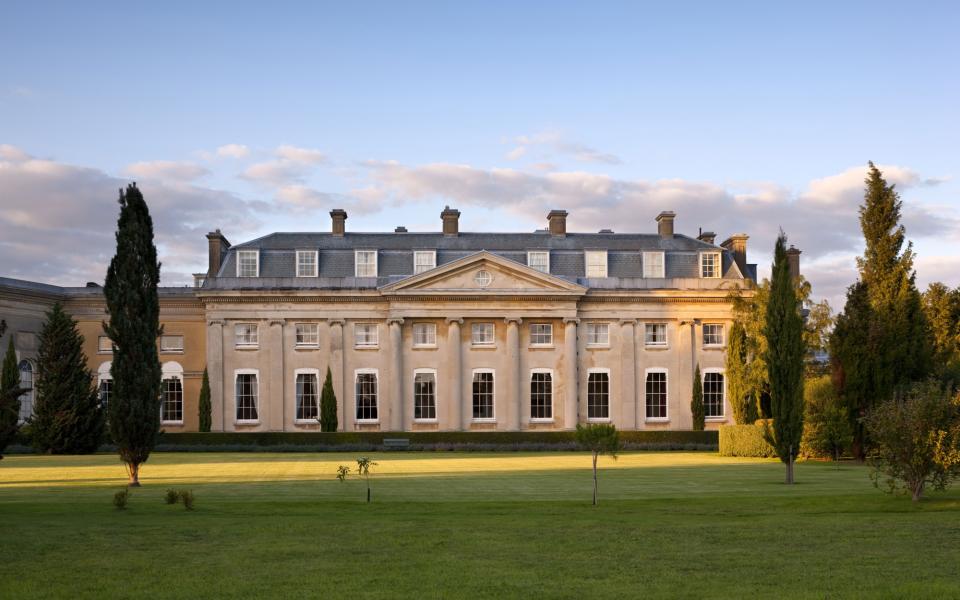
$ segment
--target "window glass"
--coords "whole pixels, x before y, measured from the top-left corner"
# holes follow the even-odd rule
[[[376,373],[358,373],[356,376],[356,419],[359,421],[374,421],[378,420],[377,388],[377,377]]]
[[[318,273],[317,257],[318,255],[316,251],[296,251],[297,267],[297,277],[315,277]]]
[[[704,253],[699,256],[701,256],[701,276],[704,278],[716,278],[720,277],[720,253]]]
[[[552,324],[535,323],[530,325],[530,345],[550,345],[553,343],[552,334]]]
[[[596,278],[607,277],[607,251],[585,251],[586,269],[586,277],[591,278]]]
[[[295,420],[304,421],[316,420],[319,415],[319,410],[318,401],[319,397],[318,390],[318,378],[316,373],[297,373],[295,382],[296,410]]]
[[[545,251],[532,251],[528,253],[528,266],[539,271],[546,273],[550,273],[549,262],[549,252]]]
[[[355,346],[360,347],[374,347],[378,346],[378,328],[376,323],[356,323],[354,326],[355,342]]]
[[[258,346],[258,324],[243,323],[235,324],[235,342],[237,346]]]
[[[646,377],[645,392],[646,414],[647,419],[667,419],[667,372],[648,372]]]
[[[471,339],[473,345],[494,345],[494,323],[473,323],[471,330],[472,335]]]
[[[237,277],[258,277],[258,251],[254,250],[242,250],[237,252],[237,264],[238,266]]]
[[[414,383],[414,420],[434,420],[438,417],[436,415],[435,374],[422,372],[415,374]]]
[[[258,420],[258,394],[257,375],[252,373],[241,373],[236,375],[236,420],[252,422]]]
[[[472,387],[472,399],[473,419],[494,419],[494,374],[491,372],[475,372],[473,376]]]
[[[533,372],[531,376],[530,401],[531,411],[530,418],[533,420],[549,420],[553,418],[552,407],[552,374],[547,372]]]
[[[162,380],[162,390],[161,421],[178,423],[183,421],[183,393],[182,382],[179,377],[173,377]]]
[[[413,327],[413,342],[415,346],[436,346],[436,325],[432,323],[415,323]]]
[[[297,323],[295,326],[295,344],[298,346],[310,346],[315,347],[319,345],[319,325],[316,323]]]
[[[718,345],[723,345],[724,341],[724,331],[723,324],[713,323],[705,323],[703,326],[703,343],[705,346]]]
[[[609,323],[586,323],[587,345],[602,346],[609,346]]]
[[[665,323],[645,323],[645,346],[667,346],[667,327]]]
[[[377,277],[377,255],[376,251],[356,251],[355,255],[356,261],[356,277]]]
[[[709,417],[722,418],[724,415],[724,374],[716,372],[706,372],[703,377],[703,389],[704,409],[705,417]]]
[[[436,256],[435,251],[414,251],[414,273],[417,274],[433,269],[436,265]]]
[[[160,348],[161,352],[182,352],[184,349],[184,336],[180,335],[161,335]]]
[[[643,276],[646,278],[662,278],[665,276],[664,261],[664,252],[643,252]]]
[[[609,419],[609,374],[605,372],[591,372],[588,376],[587,396],[588,402],[588,419],[596,419],[598,420]]]

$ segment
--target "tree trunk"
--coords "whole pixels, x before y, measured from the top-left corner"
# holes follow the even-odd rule
[[[593,460],[593,499],[592,503],[595,507],[598,503],[598,490],[597,467],[597,460],[598,456],[597,453],[593,453],[592,462]]]
[[[139,476],[139,469],[140,465],[137,463],[128,463],[127,467],[129,478],[128,487],[140,487]]]
[[[371,501],[371,491],[369,485],[369,481],[367,481],[367,503],[370,503]]]
[[[913,486],[912,493],[912,502],[918,502],[921,498],[923,493],[924,487],[924,482],[922,481]]]

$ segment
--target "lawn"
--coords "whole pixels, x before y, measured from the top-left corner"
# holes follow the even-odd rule
[[[722,458],[710,453],[634,453],[601,459],[600,506],[590,507],[590,456],[578,453],[498,454],[376,453],[372,479],[373,504],[365,504],[365,483],[355,477],[342,484],[335,479],[337,464],[352,464],[357,454],[157,453],[143,469],[144,486],[133,492],[127,511],[114,510],[110,498],[124,483],[124,471],[113,454],[79,457],[9,456],[0,462],[0,598],[62,597],[243,598],[404,598],[508,597],[512,598],[753,597],[960,597],[960,491],[936,494],[918,505],[874,489],[863,466],[800,463],[795,487],[782,485],[783,466],[771,461]],[[163,492],[169,487],[194,490],[196,510],[162,504]]]

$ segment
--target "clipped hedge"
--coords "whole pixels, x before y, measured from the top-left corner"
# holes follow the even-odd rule
[[[764,428],[763,421],[759,421],[755,424],[735,425],[724,425],[719,430],[719,454],[723,456],[744,457],[761,457],[768,458],[777,456],[773,447],[763,437]]]

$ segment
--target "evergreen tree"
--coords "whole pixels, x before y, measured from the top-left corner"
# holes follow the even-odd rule
[[[203,374],[201,387],[198,404],[199,432],[210,432],[212,423],[212,409],[211,405],[209,381],[207,368],[205,368]]]
[[[119,203],[121,208],[116,236],[117,249],[108,269],[104,290],[110,321],[102,327],[115,346],[111,368],[113,386],[108,407],[109,429],[122,461],[127,465],[130,486],[139,486],[139,468],[147,460],[159,436],[161,369],[157,352],[157,339],[160,334],[157,285],[160,277],[160,268],[153,240],[153,226],[147,205],[135,183],[120,193]]]
[[[330,368],[328,368],[321,394],[320,415],[321,432],[335,432],[338,428],[337,403],[332,383],[332,376]]]
[[[765,337],[767,341],[767,353],[766,360],[770,390],[772,429],[767,428],[767,438],[786,467],[786,484],[794,483],[793,463],[799,452],[803,429],[803,386],[805,345],[803,337],[803,322],[794,282],[790,274],[786,251],[786,236],[781,232],[776,242],[765,328]]]
[[[694,376],[692,397],[691,404],[691,410],[693,426],[693,430],[698,431],[703,431],[705,427],[705,410],[703,396],[702,377],[699,365],[697,363]]]
[[[33,445],[41,452],[57,454],[81,454],[94,452],[103,440],[104,417],[93,381],[93,374],[87,367],[87,359],[83,352],[83,339],[73,318],[57,302],[48,313],[39,335],[34,413],[31,419],[31,433]]]
[[[960,290],[952,290],[940,282],[932,282],[923,294],[923,308],[933,346],[933,368],[938,375],[957,384],[960,379]]]
[[[740,424],[753,424],[758,418],[757,400],[749,380],[749,371],[747,337],[746,331],[743,325],[739,320],[735,320],[731,328],[727,348],[725,370],[727,381],[727,389],[736,422]]]
[[[875,342],[876,333],[873,328],[872,317],[866,285],[859,281],[848,288],[844,312],[838,316],[834,331],[830,338],[830,350],[834,384],[846,407],[853,435],[851,451],[855,458],[862,460],[865,455],[865,431],[862,420],[875,393],[872,371],[874,363],[871,349]]]
[[[18,429],[20,402],[19,397],[25,390],[20,388],[19,372],[13,338],[11,334],[0,372],[0,459],[2,459],[2,452],[13,439]],[[5,330],[5,322],[1,328]]]

